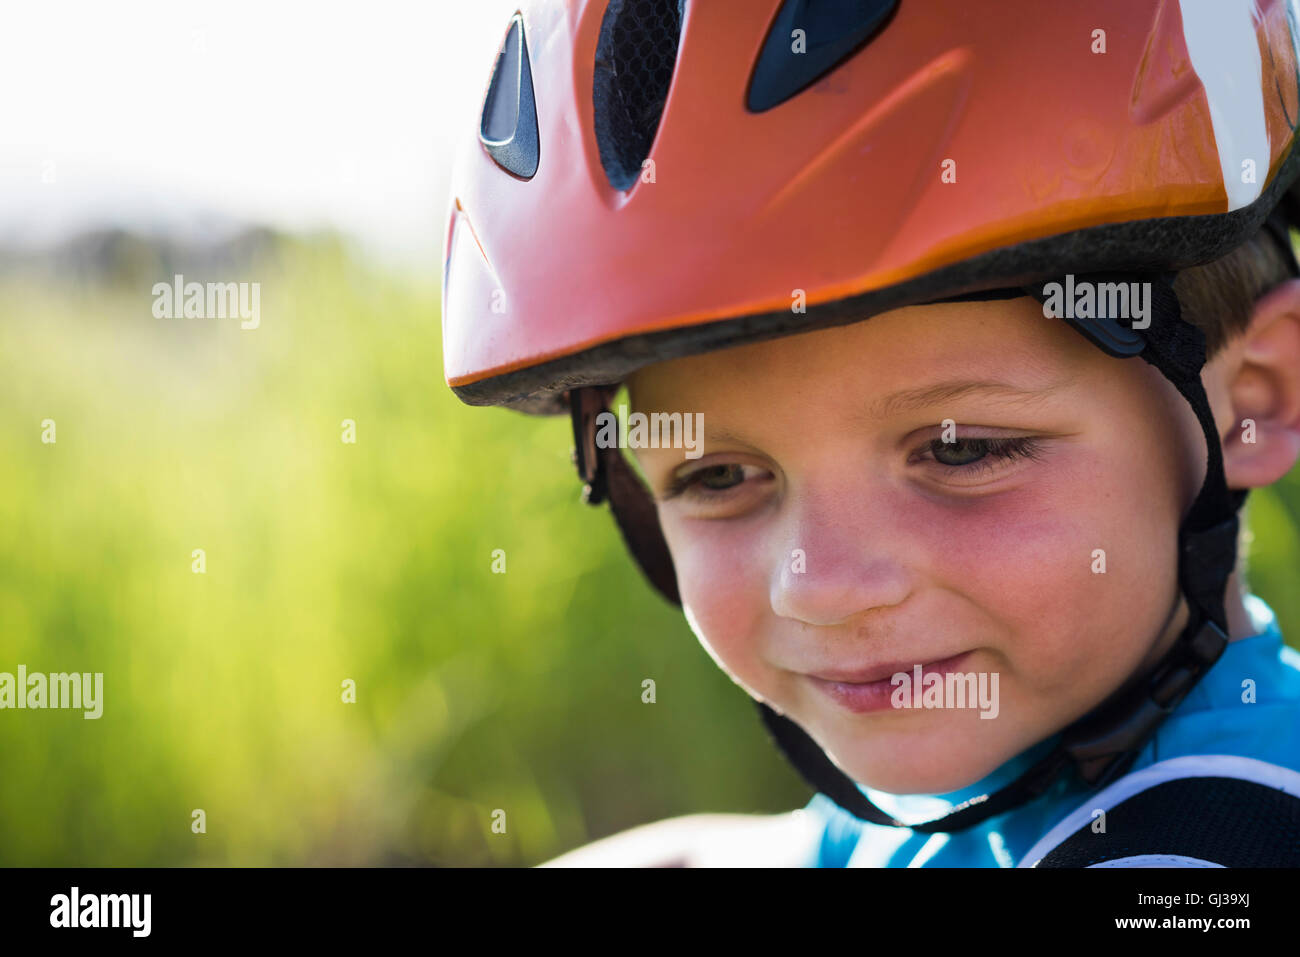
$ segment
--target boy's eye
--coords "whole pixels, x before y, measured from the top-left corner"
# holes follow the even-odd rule
[[[719,497],[737,488],[749,480],[763,477],[769,473],[758,467],[734,463],[724,463],[700,468],[680,476],[673,477],[670,486],[663,496],[666,499],[682,495],[693,496],[698,498]]]
[[[692,474],[691,478],[700,485],[705,488],[716,491],[721,491],[738,484],[744,480],[744,470],[742,466],[735,464],[725,464],[713,466],[699,470]]]
[[[1039,444],[1031,437],[1016,437],[1012,438],[962,438],[949,443],[939,439],[931,440],[927,446],[936,462],[953,471],[981,471],[995,467],[986,461],[990,456],[995,459],[1009,460],[1017,458],[1036,458],[1039,451]]]
[[[974,477],[997,471],[997,462],[1021,458],[1036,459],[1040,457],[1041,442],[1031,437],[987,438],[968,438],[948,442],[938,439],[931,440],[919,450],[921,462],[931,457],[944,475]],[[756,489],[754,482],[773,477],[770,471],[756,466],[732,462],[705,466],[672,478],[669,486],[662,496],[664,500],[680,497],[700,504],[730,502],[747,484]]]

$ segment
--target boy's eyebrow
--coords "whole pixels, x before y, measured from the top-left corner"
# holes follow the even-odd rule
[[[706,425],[702,436],[706,441],[716,443],[729,443],[754,447],[743,435],[728,430],[724,428],[713,428]]]
[[[914,409],[924,408],[974,395],[981,395],[994,399],[1002,399],[1013,404],[1027,404],[1045,399],[1052,393],[1073,381],[1073,375],[1047,383],[1039,388],[1026,388],[997,380],[949,380],[924,387],[898,391],[875,401],[871,406],[870,419],[881,419]],[[745,436],[722,428],[705,426],[704,435],[705,441],[751,445]]]
[[[886,418],[904,412],[936,405],[975,395],[996,399],[1002,399],[1019,404],[1044,399],[1070,380],[1066,379],[1049,383],[1038,389],[1023,388],[1006,382],[993,380],[952,380],[938,383],[931,386],[895,392],[873,403],[870,414],[872,418]]]

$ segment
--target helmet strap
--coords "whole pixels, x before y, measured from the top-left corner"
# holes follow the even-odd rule
[[[571,391],[569,398],[575,441],[574,462],[584,483],[583,501],[591,505],[598,505],[607,499],[623,540],[645,576],[661,595],[674,605],[680,605],[675,572],[669,550],[658,521],[657,509],[652,495],[617,447],[601,447],[596,440],[598,417],[607,411],[608,395],[604,388],[582,388]]]

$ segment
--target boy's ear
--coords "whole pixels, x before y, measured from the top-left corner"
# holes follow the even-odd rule
[[[1300,457],[1300,280],[1292,279],[1272,289],[1256,302],[1248,325],[1207,368],[1206,384],[1220,424],[1227,486],[1237,489],[1265,487],[1284,477]],[[1226,422],[1226,412],[1231,413],[1231,423]]]

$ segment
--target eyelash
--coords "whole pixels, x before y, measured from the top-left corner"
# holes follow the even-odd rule
[[[1007,461],[1021,458],[1037,460],[1041,457],[1041,443],[1031,436],[1003,438],[961,438],[959,442],[979,445],[986,452],[979,459],[964,465],[951,466],[936,462],[945,473],[966,476],[977,476],[996,468],[989,459]],[[704,475],[714,469],[732,466],[736,463],[728,463],[698,469],[683,476],[673,478],[661,499],[666,500],[683,495],[712,499],[720,499],[741,487],[743,481],[727,489],[710,492],[702,489],[700,483]],[[932,452],[949,444],[940,439],[934,439],[927,443],[922,450]]]
[[[946,472],[965,475],[977,475],[996,467],[989,463],[990,456],[996,460],[1008,461],[1020,458],[1035,460],[1041,458],[1041,442],[1031,437],[1024,436],[1004,438],[959,438],[957,442],[968,443],[977,443],[986,450],[985,454],[973,462],[958,466],[948,466],[938,463]],[[941,439],[930,440],[924,448],[931,451],[946,446]]]
[[[713,499],[719,499],[730,494],[740,487],[740,483],[727,489],[710,491],[702,489],[700,483],[704,475],[715,469],[731,467],[736,463],[728,463],[701,468],[680,477],[674,476],[668,488],[662,495],[662,500],[672,499],[682,495]],[[735,466],[743,469],[745,466]]]

